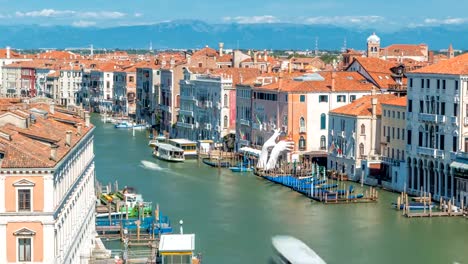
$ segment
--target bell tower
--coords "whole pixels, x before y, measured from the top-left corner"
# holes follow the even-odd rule
[[[380,56],[380,39],[374,32],[372,35],[367,38],[367,57],[375,58],[379,58]]]

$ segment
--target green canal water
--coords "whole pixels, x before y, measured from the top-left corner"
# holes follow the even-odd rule
[[[183,163],[169,163],[153,159],[148,145],[148,133],[143,131],[136,131],[133,137],[131,131],[113,129],[112,124],[103,124],[94,116],[92,122],[96,125],[95,134],[95,158],[97,179],[104,183],[118,181],[120,186],[132,186],[148,200],[159,204],[163,213],[169,216],[174,225],[174,229],[178,231],[178,223],[181,218],[184,222],[184,233],[196,233],[196,251],[202,253],[204,263],[268,263],[272,253],[271,237],[278,234],[292,235],[304,241],[329,263],[464,263],[468,263],[468,220],[460,218],[407,219],[390,207],[390,203],[395,200],[396,194],[380,191],[378,204],[325,205],[311,201],[307,198],[284,187],[274,184],[250,174],[231,173],[227,170],[218,171],[194,160]],[[149,166],[144,166],[141,161],[150,161]]]

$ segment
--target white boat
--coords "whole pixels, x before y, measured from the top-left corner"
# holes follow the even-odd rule
[[[272,244],[275,250],[275,254],[273,258],[274,263],[283,264],[287,263],[296,264],[326,264],[326,262],[309,247],[299,239],[289,236],[274,236],[272,239]]]
[[[166,143],[156,143],[153,154],[156,157],[162,160],[170,161],[175,162],[182,162],[185,160],[184,155],[184,150],[182,149]]]
[[[184,150],[184,157],[187,159],[193,158],[197,158],[198,154],[197,149],[197,142],[192,141],[185,139],[170,139],[169,138],[168,143]]]
[[[133,124],[127,121],[123,121],[115,125],[115,128],[132,128],[133,126]]]

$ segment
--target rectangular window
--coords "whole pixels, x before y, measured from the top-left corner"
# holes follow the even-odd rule
[[[427,79],[426,82],[426,88],[430,88],[430,79]]]
[[[418,146],[421,147],[423,146],[423,132],[420,131],[419,134],[418,142]]]
[[[440,150],[444,150],[445,141],[445,137],[444,135],[440,135],[440,143],[439,141],[440,145]]]
[[[421,79],[421,88],[424,88],[424,79]]]
[[[405,140],[405,129],[402,129],[401,136],[402,136],[402,140]]]
[[[412,132],[411,130],[407,130],[407,144],[410,145],[412,144]]]
[[[300,102],[305,102],[305,95],[300,95]]]
[[[437,89],[440,89],[440,79],[437,79]]]
[[[412,100],[408,100],[408,112],[412,112]]]
[[[424,101],[422,100],[420,100],[419,111],[420,113],[424,113]]]
[[[397,139],[400,139],[400,128],[397,128]]]
[[[453,114],[453,116],[457,117],[458,115],[458,104],[456,103],[454,103]]]
[[[346,96],[344,95],[338,95],[337,98],[337,102],[346,102]]]
[[[396,128],[392,127],[392,139],[396,138],[395,137],[395,129]]]
[[[395,111],[392,111],[392,118],[395,118]]]
[[[446,80],[443,80],[442,83],[442,89],[446,89]]]
[[[401,115],[400,117],[400,112],[398,110],[397,115],[397,119],[400,119]]]
[[[32,261],[31,252],[31,238],[18,238],[18,261],[23,262],[28,262]]]
[[[385,138],[386,134],[386,126],[383,126],[383,135]]]
[[[453,142],[452,151],[455,152],[458,150],[458,137],[456,136],[453,137]]]
[[[412,88],[413,86],[413,80],[411,77],[409,80],[409,87]]]
[[[458,90],[459,88],[459,84],[458,80],[455,80],[455,90]]]
[[[354,102],[352,101],[356,100],[356,95],[350,95],[350,102]]]
[[[286,93],[285,98],[285,102],[288,102],[288,95]]]
[[[441,115],[445,115],[445,102],[441,102],[441,112],[440,110]]]
[[[31,211],[31,190],[29,189],[19,189],[17,190],[18,194],[18,211]]]
[[[383,116],[386,117],[387,116],[386,112],[388,111],[384,110],[383,112]]]
[[[320,95],[319,98],[319,102],[328,102],[328,96],[326,95]]]

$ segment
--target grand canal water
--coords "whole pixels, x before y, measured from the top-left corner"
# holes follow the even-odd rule
[[[378,204],[335,205],[324,205],[314,202],[288,189],[259,178],[250,174],[235,174],[225,170],[219,171],[193,161],[176,164],[155,160],[151,155],[151,150],[147,147],[148,139],[146,132],[136,132],[134,137],[131,131],[113,129],[112,125],[102,123],[94,116],[92,122],[96,125],[95,134],[95,155],[97,179],[104,183],[118,181],[120,186],[131,186],[144,195],[145,199],[159,204],[164,214],[169,216],[175,225],[182,218],[184,222],[184,233],[196,233],[196,251],[202,253],[204,263],[267,263],[272,253],[271,236],[279,234],[292,235],[304,241],[329,263],[468,263],[468,220],[461,218],[407,219],[389,207],[397,195],[381,191]],[[143,166],[142,161],[152,162]]]

